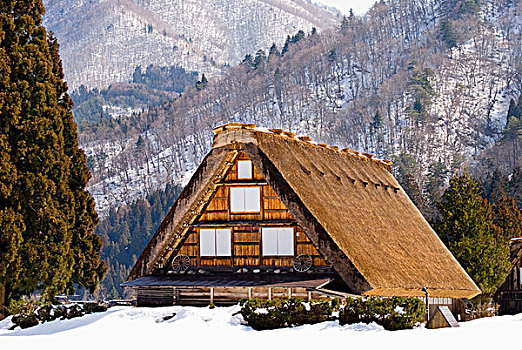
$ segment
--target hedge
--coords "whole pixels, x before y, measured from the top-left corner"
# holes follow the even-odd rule
[[[241,309],[240,313],[247,324],[256,330],[263,330],[287,327],[293,327],[305,324],[313,324],[335,319],[331,314],[339,308],[339,301],[335,299],[323,301],[313,300],[305,304],[301,298],[293,297],[292,298],[267,300],[261,299],[242,299],[240,302]]]
[[[369,323],[374,322],[382,326],[388,330],[410,329],[425,320],[425,303],[417,298],[394,297],[390,298],[369,297],[367,298],[347,298],[345,305],[339,314],[339,321],[341,325],[359,323]]]

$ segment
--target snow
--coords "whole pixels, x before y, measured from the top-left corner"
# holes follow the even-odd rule
[[[11,323],[9,319],[0,322],[0,349],[27,349],[36,347],[40,350],[61,348],[96,349],[130,349],[164,347],[207,349],[262,349],[271,348],[304,349],[329,347],[333,345],[352,349],[357,346],[363,346],[368,349],[384,348],[389,349],[436,349],[445,348],[454,349],[458,347],[481,349],[505,346],[518,346],[522,327],[522,315],[495,317],[460,323],[460,328],[431,330],[423,328],[391,332],[375,324],[360,324],[340,326],[337,321],[332,321],[292,328],[264,331],[254,331],[250,327],[243,325],[241,316],[234,314],[240,310],[238,306],[228,307],[204,308],[174,306],[157,308],[114,307],[103,313],[90,314],[83,317],[70,320],[58,320],[27,329],[8,330]],[[173,314],[177,315],[167,320],[163,319]]]

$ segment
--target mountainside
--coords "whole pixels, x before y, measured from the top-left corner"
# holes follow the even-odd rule
[[[312,136],[315,140],[368,152],[393,160],[398,174],[412,173],[423,190],[436,194],[453,172],[465,166],[475,167],[480,162],[483,151],[503,137],[509,102],[522,94],[522,3],[505,0],[492,0],[481,3],[463,0],[431,1],[393,0],[377,4],[363,17],[348,17],[334,29],[309,35],[302,33],[293,36],[281,50],[274,48],[268,53],[258,52],[220,78],[212,78],[203,89],[187,91],[177,100],[121,123],[81,134],[81,141],[89,157],[94,176],[89,186],[97,200],[98,209],[103,216],[112,204],[127,202],[171,181],[186,178],[209,150],[212,127],[229,121],[254,122],[261,126],[276,127]],[[521,146],[514,147],[512,166],[520,165]],[[513,142],[518,145],[520,138],[516,135]]]
[[[321,30],[333,26],[339,15],[302,0],[110,0],[45,0],[46,12],[44,25],[55,33],[60,43],[60,51],[68,84],[71,89],[76,89],[82,84],[88,87],[106,88],[110,83],[130,81],[136,66],[146,67],[151,64],[159,66],[170,66],[177,65],[188,70],[201,72],[210,75],[221,73],[230,65],[235,64],[248,53],[260,48],[266,48],[274,43],[282,43],[287,35],[300,29],[311,30],[313,26]]]

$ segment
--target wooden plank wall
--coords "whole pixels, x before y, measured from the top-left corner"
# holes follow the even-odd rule
[[[176,254],[187,254],[191,259],[191,265],[197,267],[213,266],[224,267],[228,266],[235,267],[252,267],[259,266],[288,267],[292,266],[295,256],[284,256],[266,257],[262,256],[262,226],[230,226],[222,225],[223,228],[231,228],[232,257],[199,257],[199,228],[217,228],[213,226],[204,226],[204,222],[254,220],[268,223],[272,220],[293,220],[291,215],[271,187],[267,185],[259,185],[261,193],[261,211],[257,213],[231,213],[229,209],[229,190],[233,183],[237,184],[237,161],[224,178],[224,185],[220,186],[197,222],[198,226],[191,229],[186,239]],[[318,252],[304,232],[297,224],[284,227],[294,227],[294,235],[295,255],[308,254],[313,257],[313,266],[326,266],[327,264]],[[253,165],[253,177],[252,182],[260,182],[265,181]],[[241,153],[236,160],[248,160],[245,154]],[[250,187],[244,183],[241,187]]]
[[[499,289],[496,297],[497,301],[500,306],[499,311],[500,315],[509,314],[516,314],[522,312],[522,273],[521,269],[522,265],[522,260],[518,260],[517,263],[514,263],[510,272],[505,281]],[[517,254],[521,254],[519,250],[516,250]],[[522,247],[517,247],[514,249],[522,249]]]

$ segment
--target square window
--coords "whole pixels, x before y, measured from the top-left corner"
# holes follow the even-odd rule
[[[245,161],[238,161],[237,164],[237,168],[238,174],[237,178],[240,179],[252,179],[252,163],[249,159]]]
[[[288,256],[294,255],[294,228],[262,228],[262,250],[264,256]]]
[[[231,229],[200,229],[200,256],[231,256]]]
[[[231,187],[230,190],[230,206],[231,212],[260,212],[260,187],[251,187],[247,188],[239,187]]]

